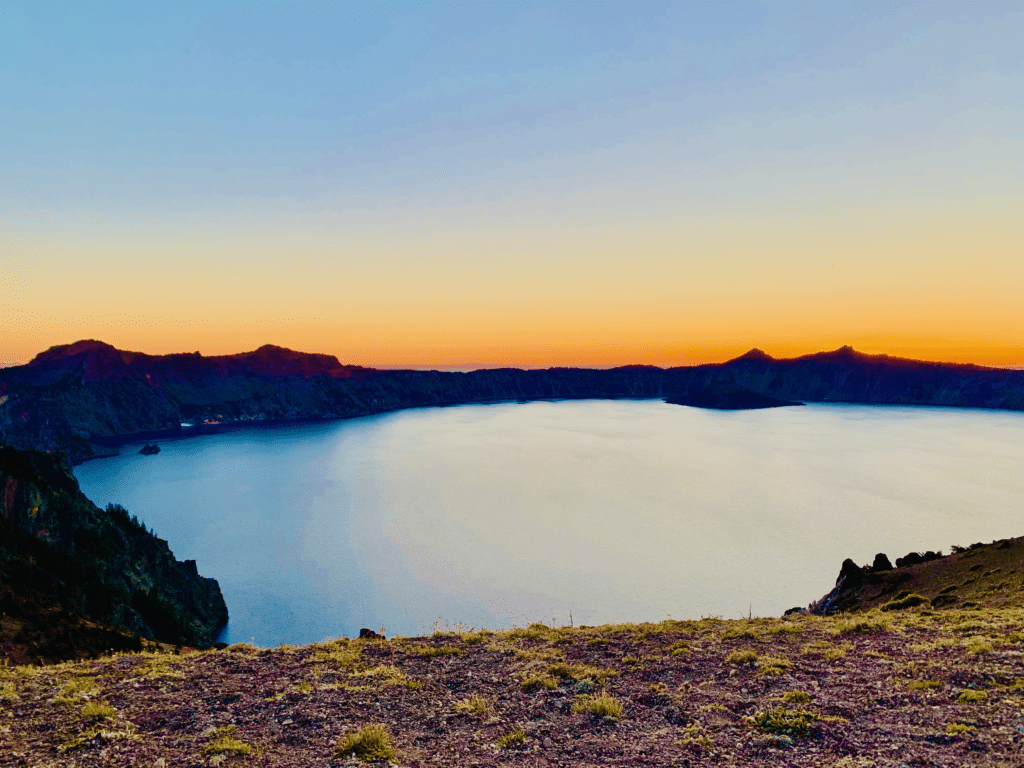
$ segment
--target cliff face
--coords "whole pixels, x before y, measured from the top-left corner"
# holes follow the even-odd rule
[[[85,497],[62,455],[0,447],[0,592],[10,598],[4,612],[30,609],[17,603],[31,598],[41,605],[57,604],[62,610],[109,625],[115,625],[162,642],[200,646],[209,646],[217,629],[227,623],[227,610],[217,581],[199,576],[194,561],[177,562],[166,543],[117,505],[101,510]]]
[[[97,445],[103,438],[178,429],[181,422],[241,423],[251,421],[354,417],[411,407],[513,400],[596,398],[692,397],[712,386],[738,385],[762,396],[788,401],[951,406],[1024,410],[1024,372],[864,355],[849,349],[778,361],[756,350],[727,363],[666,369],[649,366],[630,366],[607,370],[556,368],[544,370],[494,369],[462,373],[377,370],[343,365],[331,355],[311,355],[269,346],[242,355],[203,357],[197,353],[157,356],[121,351],[99,341],[84,341],[46,351],[24,366],[0,370],[0,440],[16,447],[66,451],[73,463],[110,451]]]

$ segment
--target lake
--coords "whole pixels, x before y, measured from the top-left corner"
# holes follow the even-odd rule
[[[160,442],[161,453],[143,457],[132,443],[117,457],[91,461],[74,468],[83,491],[99,506],[118,502],[168,541],[178,559],[196,559],[201,574],[219,580],[232,618],[219,639],[267,646],[358,634],[359,627],[384,628],[389,636],[428,633],[438,625],[498,628],[539,622],[569,624],[778,614],[817,599],[833,587],[843,558],[869,564],[877,551],[897,555],[1021,535],[1024,516],[1024,413],[956,409],[822,405],[724,413],[670,405],[657,400],[615,401],[586,400],[418,409],[338,422],[253,428]]]

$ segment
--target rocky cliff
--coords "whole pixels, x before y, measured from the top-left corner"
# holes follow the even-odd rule
[[[716,387],[742,387],[764,397],[784,401],[927,405],[1024,410],[1024,371],[925,362],[858,353],[850,348],[779,361],[757,350],[725,363],[665,369],[649,366],[628,366],[607,370],[563,368],[540,370],[492,369],[463,373],[427,371],[386,371],[343,365],[334,357],[301,353],[269,345],[240,355],[204,357],[197,353],[155,356],[123,351],[98,341],[83,341],[49,349],[24,366],[0,369],[0,441],[21,448],[66,451],[73,463],[110,451],[103,441],[121,436],[179,430],[181,422],[234,424],[256,421],[354,417],[411,407],[516,400],[599,398],[691,398]]]
[[[50,609],[56,606],[73,616],[83,617],[163,642],[208,647],[217,629],[227,623],[227,610],[217,581],[199,576],[195,561],[178,562],[165,542],[117,505],[101,510],[85,497],[63,456],[0,446],[0,593],[6,614],[29,624],[48,614],[53,622],[67,625],[67,617]],[[31,645],[31,637],[50,639],[45,627],[18,626],[24,645]],[[11,637],[5,624],[4,642],[18,646],[18,637]],[[48,658],[62,655],[58,648],[37,654]]]

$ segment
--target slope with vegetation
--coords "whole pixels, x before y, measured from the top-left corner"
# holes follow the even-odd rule
[[[209,646],[217,629],[227,622],[227,610],[217,581],[199,576],[195,561],[177,562],[166,543],[118,505],[101,510],[85,497],[63,456],[0,446],[0,620],[0,656],[15,661],[55,661],[117,649],[142,649],[142,637],[176,645]]]

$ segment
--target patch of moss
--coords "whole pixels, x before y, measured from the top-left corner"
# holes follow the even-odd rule
[[[985,691],[973,690],[965,690],[958,695],[957,700],[960,703],[980,703],[988,701],[988,696]]]

